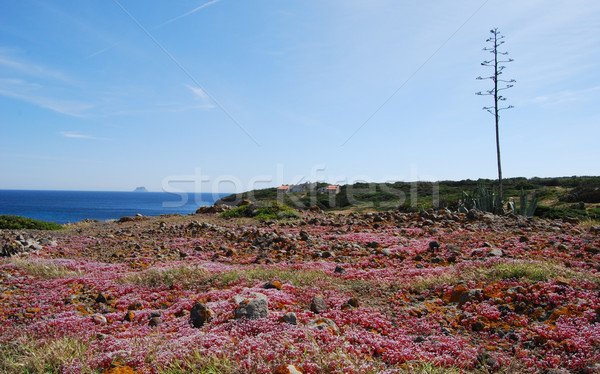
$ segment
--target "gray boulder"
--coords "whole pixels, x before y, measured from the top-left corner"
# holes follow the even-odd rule
[[[246,299],[238,303],[238,305],[234,311],[235,319],[240,319],[245,318],[254,320],[268,317],[268,304],[267,297],[261,294],[255,293],[258,298],[250,299]]]
[[[318,314],[323,312],[327,310],[327,305],[325,301],[322,296],[318,295],[312,299],[310,306],[310,310],[314,313]]]

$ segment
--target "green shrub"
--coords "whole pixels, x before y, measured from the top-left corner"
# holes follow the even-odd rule
[[[257,206],[253,204],[243,205],[227,211],[223,212],[220,216],[224,218],[232,218],[251,217],[261,221],[298,218],[300,215],[293,209],[287,205],[275,201],[271,201],[266,204],[261,206]]]
[[[226,211],[220,214],[220,217],[225,218],[235,218],[248,217],[252,217],[252,215],[248,208],[251,206],[249,205],[244,205]]]
[[[63,228],[62,226],[53,222],[47,222],[19,216],[9,215],[0,215],[0,229],[25,229],[48,230],[59,230]]]
[[[567,202],[573,202],[596,203],[600,203],[600,187],[596,186],[587,186],[580,186],[575,188],[568,193],[560,197],[559,200]]]
[[[596,208],[587,210],[582,210],[570,208],[560,208],[545,206],[538,206],[535,211],[535,216],[542,218],[553,219],[558,219],[571,217],[572,218],[577,218],[581,220],[588,220],[590,219],[595,220],[600,219],[600,208]]]

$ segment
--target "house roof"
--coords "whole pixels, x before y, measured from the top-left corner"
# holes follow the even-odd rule
[[[339,185],[329,185],[328,184],[327,189],[336,189],[340,187]]]
[[[289,189],[290,186],[288,185],[283,185],[279,187],[278,186],[277,190],[285,190]]]

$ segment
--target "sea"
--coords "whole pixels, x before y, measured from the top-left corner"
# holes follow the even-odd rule
[[[100,221],[118,219],[124,216],[134,216],[139,213],[145,216],[157,216],[165,214],[189,214],[195,212],[199,207],[213,205],[215,201],[222,197],[229,195],[229,193],[178,193],[156,192],[120,192],[68,191],[0,190],[0,215],[16,215],[60,224],[77,222],[87,219],[102,220]]]

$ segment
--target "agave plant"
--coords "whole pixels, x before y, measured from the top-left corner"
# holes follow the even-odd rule
[[[512,210],[513,214],[519,214],[526,217],[532,217],[534,214],[537,207],[538,202],[538,198],[534,190],[533,195],[529,198],[526,192],[521,188],[520,195],[519,209],[518,210],[513,201],[509,203],[509,208]]]
[[[465,212],[471,209],[475,209],[496,214],[504,214],[503,203],[495,190],[496,189],[489,190],[482,184],[478,186],[477,190],[470,194],[464,191],[463,192],[463,199],[458,212]]]

